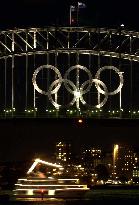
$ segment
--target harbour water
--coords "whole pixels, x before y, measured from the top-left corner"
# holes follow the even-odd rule
[[[110,205],[117,204],[129,204],[134,205],[139,204],[139,189],[126,189],[128,190],[122,189],[117,190],[109,189],[103,189],[99,190],[93,190],[89,191],[81,198],[72,198],[72,195],[71,198],[56,199],[56,198],[43,198],[34,199],[30,198],[30,199],[19,200],[17,201],[13,199],[8,201],[4,200],[1,200],[0,205],[39,205],[43,204],[55,205],[87,205],[112,204]]]

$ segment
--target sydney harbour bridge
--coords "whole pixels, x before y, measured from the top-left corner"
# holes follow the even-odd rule
[[[80,116],[94,118],[139,118],[139,58],[139,32],[129,31],[122,27],[116,29],[81,27],[48,27],[44,28],[35,28],[19,29],[0,31],[0,118],[21,117],[76,117]]]

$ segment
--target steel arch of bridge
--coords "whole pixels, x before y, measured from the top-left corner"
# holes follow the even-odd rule
[[[128,64],[128,67],[130,75],[130,94],[132,99],[132,92],[134,85],[132,73],[134,68],[134,62],[138,67],[139,57],[139,32],[124,30],[126,29],[89,28],[91,27],[48,27],[46,28],[37,28],[19,29],[0,31],[0,62],[2,73],[0,90],[2,90],[0,96],[0,104],[2,116],[16,116],[16,112],[20,113],[18,115],[24,116],[24,110],[26,115],[33,113],[33,116],[38,116],[36,102],[40,97],[36,96],[35,88],[32,92],[32,101],[30,103],[28,86],[31,87],[30,81],[32,76],[29,70],[31,65],[30,58],[32,58],[33,70],[42,65],[39,59],[37,61],[38,55],[46,58],[46,64],[50,64],[52,54],[53,56],[53,66],[57,66],[58,62],[58,55],[68,55],[68,67],[75,65],[80,63],[81,56],[88,56],[88,67],[91,68],[91,57],[94,56],[97,58],[97,65],[98,69],[104,66],[108,66],[113,65],[114,60],[118,62],[116,65],[124,74],[126,70],[122,70],[122,63]],[[18,105],[16,101],[16,96],[18,92],[17,87],[15,82],[17,78],[17,71],[18,75],[22,75],[17,70],[18,66],[20,70],[20,59],[23,59],[24,63],[25,71],[23,75],[25,75],[23,83],[25,88],[24,103],[24,109],[18,112]],[[114,113],[118,113],[117,117],[124,117],[122,113],[124,107],[122,107],[122,98],[119,96],[120,101],[115,110],[110,103],[105,112],[109,113],[108,117],[112,117]],[[135,105],[135,111],[131,100],[130,104],[127,110],[129,112],[127,117],[133,117],[138,107]],[[94,115],[96,118],[99,112],[99,117],[104,116],[97,110],[91,110],[92,115],[86,111],[82,112],[84,116],[90,116]],[[105,64],[101,65],[101,58],[109,59],[109,63]],[[75,111],[75,116],[82,115],[81,111]],[[75,55],[74,62],[71,62],[72,55]],[[41,115],[47,117],[47,114],[41,113]],[[73,110],[68,110],[68,112],[74,112],[74,108]],[[46,109],[49,112],[49,105]],[[65,117],[65,113],[60,115]],[[56,111],[56,116],[60,116],[59,115]],[[54,109],[50,109],[51,113]]]

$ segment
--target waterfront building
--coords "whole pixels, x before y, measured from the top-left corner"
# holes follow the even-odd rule
[[[59,163],[66,164],[64,163],[69,163],[71,159],[71,145],[72,144],[63,142],[60,142],[56,143],[56,151],[55,155],[56,157],[56,161]]]
[[[132,147],[128,145],[120,145],[116,144],[114,145],[113,154],[113,177],[114,179],[118,179],[118,178],[122,180],[131,180],[133,174],[133,170],[135,163],[135,155],[134,151]]]
[[[135,154],[135,163],[133,169],[133,183],[139,183],[139,159],[138,154]]]
[[[95,147],[88,149],[84,149],[81,155],[82,163],[86,171],[86,175],[87,174],[94,172],[95,167],[100,164],[101,164],[102,158],[102,150],[98,148],[93,148]]]

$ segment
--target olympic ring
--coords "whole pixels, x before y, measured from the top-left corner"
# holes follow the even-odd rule
[[[60,79],[56,80],[50,85],[48,93],[48,97],[49,99],[56,109],[58,109],[63,106],[55,102],[52,97],[52,93],[51,92],[53,91],[51,91],[55,85],[59,83],[60,80],[58,80]],[[76,89],[76,87],[72,81],[66,79],[62,79],[62,82],[65,82],[63,83],[68,82],[70,85],[71,86],[75,89]],[[75,94],[72,100],[68,105],[64,106],[64,107],[67,107],[72,106],[76,101],[76,97]]]
[[[69,74],[72,70],[77,69],[79,72],[80,69],[85,71],[88,75],[90,81],[90,83],[92,79],[92,75],[90,71],[85,67],[80,65],[76,65],[71,67],[66,71],[66,72],[64,76],[64,79],[68,79],[67,78]],[[87,93],[90,89],[91,88],[91,84],[89,84],[89,86],[84,90],[82,94],[83,94]],[[67,84],[66,82],[65,85],[65,86],[68,91],[73,94],[74,94],[74,93]],[[79,89],[78,85],[79,87],[78,83],[76,86],[77,90],[79,90]],[[78,78],[80,77],[78,76],[77,76]]]
[[[63,83],[68,92],[72,94],[73,98],[71,102],[66,105],[64,105],[64,107],[71,106],[76,102],[76,106],[78,109],[80,108],[79,103],[80,101],[83,105],[87,106],[91,106],[84,100],[83,95],[90,91],[91,88],[93,83],[95,83],[95,87],[97,88],[98,94],[102,94],[105,95],[103,101],[93,107],[99,108],[103,107],[107,101],[109,95],[115,95],[120,92],[123,86],[124,81],[123,77],[123,73],[119,71],[120,70],[113,66],[105,66],[99,69],[96,74],[94,80],[90,71],[85,67],[80,65],[76,65],[69,68],[66,72],[64,76],[64,78],[62,78],[60,71],[55,67],[51,65],[42,65],[36,69],[33,75],[32,81],[35,89],[36,90],[40,93],[44,95],[47,95],[50,101],[56,109],[58,109],[63,106],[54,101],[52,97],[52,94],[57,94],[62,84]],[[106,69],[113,70],[119,75],[120,81],[118,88],[111,92],[108,92],[108,90],[106,86],[100,79],[100,73]],[[55,81],[53,81],[49,87],[48,91],[44,91],[39,88],[36,81],[37,75],[42,69],[52,69],[57,75]],[[88,76],[89,80],[87,80],[83,83],[80,86],[79,77],[80,77],[79,73],[80,69],[86,72]],[[77,70],[76,79],[76,85],[70,80],[68,78],[70,72],[75,69]],[[84,89],[87,84],[88,84],[87,88],[85,89]],[[99,86],[102,85],[103,89]]]
[[[50,69],[54,70],[58,77],[60,81],[58,86],[53,90],[50,92],[53,94],[57,92],[58,92],[59,89],[61,85],[62,81],[62,77],[60,71],[55,67],[51,65],[43,65],[39,67],[35,70],[35,71],[33,75],[32,81],[35,89],[40,93],[44,95],[48,95],[48,92],[41,90],[38,86],[36,80],[37,75],[41,70],[45,68],[46,69]]]
[[[101,68],[97,71],[97,72],[95,76],[96,79],[99,79],[100,77],[100,73],[105,70],[108,69],[113,70],[118,74],[120,79],[120,83],[117,89],[112,92],[109,92],[106,94],[110,95],[114,95],[118,93],[119,91],[120,93],[121,88],[122,90],[124,79],[123,81],[123,77],[122,73],[124,72],[120,72],[119,69],[115,68],[117,67],[111,66],[105,66]],[[105,91],[104,91],[99,87],[100,88],[99,92],[105,95]]]
[[[94,107],[99,108],[100,108],[104,106],[104,105],[107,101],[108,97],[108,91],[106,85],[101,81],[97,79],[92,79],[92,83],[91,81],[92,84],[94,82],[97,89],[99,93],[101,93],[101,89],[98,84],[102,85],[102,86],[104,89],[105,93],[105,97],[103,101]],[[86,81],[81,85],[81,90],[83,90],[83,89],[87,83],[91,83],[88,81],[90,80]],[[86,100],[85,102],[83,98],[82,95],[80,99],[82,103],[82,104],[90,106],[86,103]]]

